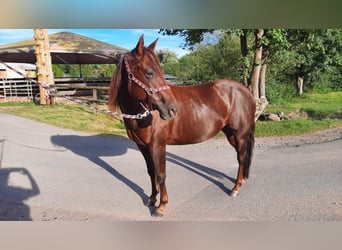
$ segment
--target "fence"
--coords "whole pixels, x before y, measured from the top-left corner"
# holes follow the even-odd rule
[[[0,101],[20,101],[33,100],[35,88],[37,89],[30,80],[21,78],[8,79],[6,78],[0,78]]]
[[[57,89],[59,95],[70,96],[76,97],[87,101],[101,103],[105,103],[108,98],[108,91],[110,82],[110,78],[55,78],[55,84],[49,86]],[[39,93],[39,88],[34,82],[27,79],[19,78],[21,79],[14,79],[0,78],[0,102],[17,101],[33,101]],[[62,98],[56,97],[58,102],[62,102],[67,101]]]
[[[102,103],[106,103],[108,99],[108,92],[111,78],[55,78],[55,84],[50,86],[57,89],[59,95],[64,95],[71,96],[91,102],[95,102],[100,104]],[[58,101],[66,101],[61,98],[56,97]]]

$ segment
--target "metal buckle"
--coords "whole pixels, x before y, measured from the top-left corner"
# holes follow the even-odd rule
[[[134,78],[133,73],[128,73],[128,78],[129,80],[133,80],[133,76]]]
[[[143,119],[143,118],[148,116],[150,113],[150,112],[151,111],[147,110],[142,114],[137,114],[137,119]]]
[[[148,88],[147,95],[150,95],[148,96],[155,94],[156,92],[154,89],[150,88],[149,90]]]

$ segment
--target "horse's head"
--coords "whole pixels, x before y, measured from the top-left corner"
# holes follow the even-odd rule
[[[128,86],[127,88],[130,96],[137,100],[147,109],[158,109],[161,118],[166,120],[172,118],[176,113],[175,99],[171,90],[171,88],[165,81],[162,68],[161,68],[159,60],[155,53],[156,40],[147,47],[144,47],[144,38],[142,34],[135,48],[129,53],[127,53],[123,59],[123,63],[122,67],[125,67],[127,74],[128,81],[127,82]]]

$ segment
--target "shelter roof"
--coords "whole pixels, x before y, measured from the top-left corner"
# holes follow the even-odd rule
[[[124,48],[97,40],[69,32],[61,32],[49,35],[50,51],[53,64],[112,64],[118,62],[118,55],[126,53],[129,50]],[[36,63],[35,46],[34,38],[29,40],[26,40],[12,43],[0,46],[0,60],[7,62],[32,63]]]

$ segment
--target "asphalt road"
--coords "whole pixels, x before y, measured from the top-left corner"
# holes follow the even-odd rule
[[[241,193],[236,199],[227,196],[234,184],[237,171],[236,155],[232,147],[223,139],[215,139],[195,145],[177,146],[167,146],[167,182],[169,201],[167,214],[162,218],[152,218],[150,209],[142,204],[150,193],[150,184],[143,158],[134,143],[123,137],[89,134],[55,127],[6,114],[0,113],[0,220],[41,220],[150,221],[156,220],[179,221],[291,221],[342,220],[342,140],[310,145],[288,147],[270,146],[256,146],[249,180],[242,188]]]

